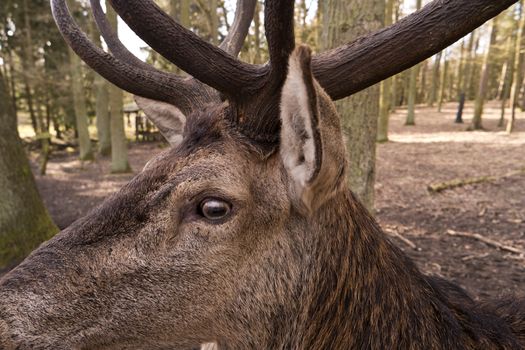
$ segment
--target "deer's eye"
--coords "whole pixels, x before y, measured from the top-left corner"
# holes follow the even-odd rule
[[[199,206],[200,212],[204,217],[210,220],[219,220],[224,218],[230,213],[231,209],[231,204],[222,200],[209,198],[202,201]]]

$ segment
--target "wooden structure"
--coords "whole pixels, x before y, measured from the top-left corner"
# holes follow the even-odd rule
[[[130,128],[132,124],[132,120],[134,121],[135,135],[135,141],[140,142],[162,141],[163,137],[153,123],[151,123],[142,110],[134,103],[126,104],[123,108],[123,112],[127,123]]]

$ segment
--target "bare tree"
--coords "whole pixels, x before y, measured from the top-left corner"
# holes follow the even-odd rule
[[[125,132],[123,113],[122,109],[123,105],[123,91],[118,87],[112,84],[109,87],[110,126],[111,134],[111,173],[124,173],[131,172],[131,168],[128,161],[127,144],[127,140]],[[118,35],[117,15],[107,1],[107,7],[108,11],[107,15],[109,23],[113,29],[116,35]]]
[[[482,124],[482,120],[483,108],[486,96],[487,91],[487,87],[489,80],[490,71],[490,67],[497,35],[497,17],[491,21],[489,32],[490,30],[490,41],[488,44],[484,57],[481,73],[479,86],[475,101],[474,114],[470,128],[472,130],[478,130],[483,129]]]
[[[420,69],[420,63],[410,69],[410,75],[408,93],[407,117],[404,125],[415,125],[415,107],[417,95],[417,79]],[[416,10],[420,10],[422,4],[422,0],[416,0]]]
[[[380,103],[380,107],[378,124],[377,131],[377,142],[384,142],[388,141],[388,128],[389,116],[392,106],[395,102],[392,95],[393,83],[393,78],[389,78],[381,82],[380,91],[381,98]],[[394,14],[394,0],[386,0],[385,9],[385,16],[384,25],[389,26],[393,24]]]
[[[103,156],[107,156],[111,154],[111,138],[109,108],[109,87],[107,81],[97,73],[95,76],[93,86],[95,90],[96,98],[96,122],[98,141],[98,152]],[[95,45],[101,46],[100,36],[97,30],[90,25],[92,39]]]
[[[437,100],[438,94],[437,95],[440,79],[440,65],[443,52],[439,52],[435,57],[432,71],[432,75],[431,90],[428,102],[428,104],[431,108]]]
[[[83,82],[82,66],[80,60],[71,48],[69,51],[69,60],[71,80],[70,82],[74,101],[74,109],[76,125],[76,129],[78,134],[79,152],[79,159],[83,161],[95,159],[94,158],[88,127],[88,120]],[[69,4],[74,8],[74,1],[69,0]]]
[[[513,76],[512,81],[510,96],[511,114],[507,123],[506,130],[509,134],[513,131],[515,116],[516,105],[518,100],[520,89],[520,84],[522,80],[523,58],[522,50],[523,32],[525,29],[525,11],[523,7],[523,2],[521,1],[519,2],[520,10],[520,18],[518,22],[517,34],[515,39]]]

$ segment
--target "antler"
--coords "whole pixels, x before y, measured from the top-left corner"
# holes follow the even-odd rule
[[[335,100],[340,99],[362,90],[380,81],[407,69],[439,52],[518,1],[519,0],[459,0],[451,1],[435,0],[419,11],[408,16],[391,26],[357,39],[353,42],[317,55],[313,58],[312,67],[315,77],[331,97]]]
[[[278,138],[279,122],[278,114],[279,92],[286,74],[288,58],[294,47],[293,15],[294,11],[294,0],[285,0],[265,1],[265,21],[266,35],[269,46],[270,64],[261,66],[244,63],[220,49],[204,41],[188,30],[177,23],[151,0],[111,0],[112,6],[130,27],[157,52],[197,79],[227,95],[231,105],[231,120],[247,135],[254,140],[263,143],[273,143]]]
[[[189,113],[206,101],[210,99],[210,89],[206,88],[199,82],[191,78],[183,78],[173,74],[161,71],[143,62],[134,56],[120,41],[117,36],[112,30],[97,0],[91,0],[94,16],[98,26],[112,54],[108,54],[93,44],[75,22],[69,11],[66,0],[51,0],[52,11],[56,22],[65,40],[82,59],[92,68],[109,81],[127,91],[140,96],[170,103],[176,106],[184,113]],[[221,45],[232,55],[237,55],[248,32],[255,8],[256,0],[239,0],[234,23],[232,27],[236,32],[230,32]]]
[[[242,62],[219,48],[201,39],[195,34],[182,26],[150,0],[111,0],[111,5],[125,22],[129,25],[131,29],[155,50],[180,68],[200,81],[230,96],[236,96],[242,86],[246,86],[250,82],[248,78],[258,74],[259,68]]]
[[[192,100],[186,94],[186,89],[178,89],[182,83],[181,77],[155,70],[147,70],[142,67],[136,67],[133,63],[122,61],[107,53],[92,43],[82,30],[77,25],[71,15],[65,0],[52,0],[51,4],[54,18],[62,34],[66,41],[72,48],[89,66],[100,74],[106,79],[121,88],[133,94],[174,104],[182,110],[192,110]]]
[[[218,47],[236,58],[243,47],[242,46],[247,35],[253,18],[256,6],[257,0],[237,0],[235,16],[234,21],[226,37]]]
[[[230,102],[230,118],[244,133],[255,141],[272,144],[277,140],[279,127],[278,106],[280,91],[287,69],[287,60],[294,47],[293,16],[294,0],[265,0],[265,26],[270,56],[269,65],[253,65],[242,62],[236,58],[249,27],[256,1],[238,0],[237,5],[236,19],[231,31],[219,48],[211,45],[177,23],[150,0],[111,0],[111,4],[128,25],[155,50],[197,79],[226,95]],[[435,0],[424,8],[389,27],[345,45],[313,57],[312,68],[317,79],[334,100],[352,94],[405,69],[433,55],[501,12],[519,0],[459,0],[453,1]],[[92,44],[73,21],[63,0],[51,0],[55,18],[64,37],[82,59],[107,79],[124,89],[138,95],[171,103],[182,109],[181,104],[190,109],[198,97],[191,94],[201,89],[185,89],[188,80],[148,67],[127,51],[110,29],[100,12],[95,18],[114,56],[107,54]],[[101,11],[100,6],[94,6],[95,11]]]

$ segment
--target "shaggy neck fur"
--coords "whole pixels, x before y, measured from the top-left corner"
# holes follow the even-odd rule
[[[264,349],[520,349],[524,344],[520,344],[505,321],[485,306],[479,306],[461,289],[449,282],[424,276],[404,254],[390,243],[373,218],[353,196],[350,191],[345,191],[318,210],[318,216],[307,225],[312,228],[305,238],[302,249],[311,249],[306,255],[303,285],[298,293],[291,298],[289,306],[283,308],[267,319],[274,323],[252,324],[253,332],[259,336],[253,339],[249,333],[239,344],[219,344],[220,349],[241,349],[253,347]],[[520,319],[522,328],[524,319],[523,313]],[[256,330],[269,332],[264,335]]]

